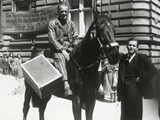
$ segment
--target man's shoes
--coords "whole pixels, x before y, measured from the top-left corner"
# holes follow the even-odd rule
[[[69,96],[73,95],[73,94],[69,87],[68,86],[65,90],[65,97],[69,97]]]

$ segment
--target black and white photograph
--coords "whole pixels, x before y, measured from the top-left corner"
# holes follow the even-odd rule
[[[0,119],[3,120],[160,120],[160,0],[0,0],[0,83]]]

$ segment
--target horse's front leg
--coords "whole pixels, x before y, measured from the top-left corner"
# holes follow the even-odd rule
[[[24,95],[28,97],[25,97],[25,100],[23,106],[23,120],[27,120],[27,116],[30,106],[29,105],[31,97],[32,96],[27,96],[26,94]]]
[[[78,95],[74,95],[72,99],[72,107],[74,118],[74,120],[81,120],[81,101],[79,96]]]
[[[85,108],[86,120],[92,120],[93,118],[93,113],[95,106],[96,101],[94,92],[90,97],[90,95],[88,96],[87,94],[88,98],[88,99],[85,100],[85,106],[86,104]]]

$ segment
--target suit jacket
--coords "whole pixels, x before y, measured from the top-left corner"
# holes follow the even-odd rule
[[[137,82],[137,86],[139,90],[144,98],[152,98],[154,96],[152,84],[150,83],[153,81],[151,81],[154,76],[158,71],[156,68],[151,62],[148,58],[147,55],[136,53],[135,57],[131,60],[133,60],[134,68],[134,69],[136,73],[139,78],[139,82]],[[119,73],[117,90],[118,90],[117,92],[119,101],[123,99],[124,84],[125,78],[125,74],[126,70],[125,63],[127,58],[127,54],[122,56],[119,64]]]

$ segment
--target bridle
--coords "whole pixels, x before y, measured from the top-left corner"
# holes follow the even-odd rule
[[[77,66],[78,70],[87,69],[89,69],[96,65],[98,63],[100,63],[98,62],[102,59],[104,59],[104,57],[100,56],[97,58],[98,59],[89,65],[87,66],[80,65],[74,58],[72,52],[70,54],[70,58],[73,63]],[[99,39],[98,37],[97,39],[100,45],[102,45],[100,49],[101,49],[102,53],[104,51],[102,50],[103,48],[108,49],[113,48],[111,47],[116,47],[117,46],[118,48],[119,44],[117,42],[113,42],[108,45],[106,45],[104,46]],[[100,52],[100,54],[101,54],[101,53]],[[105,58],[106,58],[106,57],[105,56]]]
[[[100,37],[96,37],[98,42],[100,46],[99,50],[100,49],[108,49],[112,47],[118,47],[120,45],[116,42],[112,42],[106,45],[103,45],[99,38]]]
[[[80,65],[73,57],[73,55],[71,51],[70,57],[71,61],[78,67],[78,70],[87,69],[89,69],[96,65],[98,63],[100,63],[98,62],[102,59],[104,59],[101,55],[104,50],[110,51],[108,50],[113,47],[117,47],[120,45],[116,42],[115,41],[105,45],[101,42],[100,37],[96,34],[94,33],[96,32],[91,32],[93,33],[92,37],[93,35],[97,40],[100,46],[99,48],[100,54],[96,61],[95,61],[89,65],[87,66]]]

